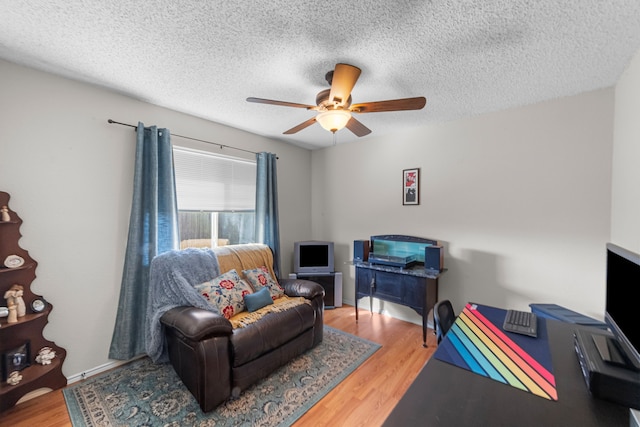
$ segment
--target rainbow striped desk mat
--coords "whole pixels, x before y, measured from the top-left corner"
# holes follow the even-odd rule
[[[492,379],[550,400],[558,400],[547,336],[546,322],[539,321],[537,338],[511,333],[505,333],[502,328],[505,314],[505,310],[477,304],[467,304],[434,354],[435,358]]]

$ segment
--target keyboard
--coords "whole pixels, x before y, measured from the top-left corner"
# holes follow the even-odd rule
[[[537,337],[537,315],[531,312],[509,309],[506,314],[503,326],[504,331],[517,333],[533,337]]]

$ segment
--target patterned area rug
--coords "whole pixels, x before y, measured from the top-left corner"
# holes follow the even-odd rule
[[[323,343],[298,357],[246,391],[237,399],[226,402],[210,413],[203,413],[194,398],[178,378],[170,364],[154,364],[146,357],[63,389],[64,396],[73,426],[254,426],[289,426],[381,347],[379,345],[325,325]]]

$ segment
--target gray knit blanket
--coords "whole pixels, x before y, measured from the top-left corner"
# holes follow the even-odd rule
[[[163,363],[168,361],[167,343],[165,339],[164,328],[160,321],[163,314],[173,308],[181,306],[191,306],[218,313],[217,309],[206,301],[193,286],[211,280],[219,275],[219,264],[216,256],[211,249],[202,249],[190,248],[183,250],[174,250],[156,256],[152,261],[150,267],[150,282],[146,321],[146,352],[155,363]]]

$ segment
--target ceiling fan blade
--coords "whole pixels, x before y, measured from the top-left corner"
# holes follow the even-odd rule
[[[307,127],[315,123],[317,118],[313,117],[312,118],[288,130],[282,133],[285,134],[294,134]]]
[[[347,123],[346,126],[349,130],[357,136],[360,137],[367,135],[371,133],[371,130],[369,129],[360,122],[353,117],[351,117]]]
[[[352,65],[339,63],[335,68],[333,74],[329,98],[329,101],[333,103],[337,103],[337,106],[344,106],[347,102],[350,96],[352,90],[361,73],[360,69]]]
[[[358,113],[385,112],[409,110],[418,110],[423,108],[426,104],[426,97],[415,97],[413,98],[407,98],[391,100],[353,104],[349,109],[350,111]]]
[[[266,99],[252,97],[248,97],[246,100],[249,102],[268,104],[273,105],[277,105],[291,107],[310,109],[317,109],[317,106],[308,105],[296,103],[281,101]]]

